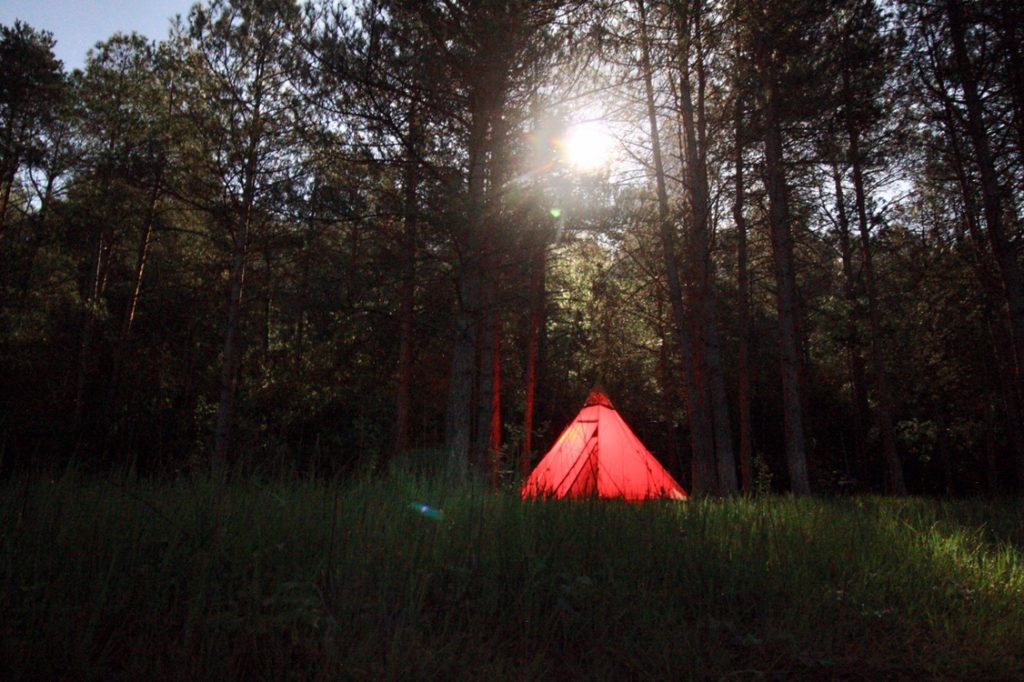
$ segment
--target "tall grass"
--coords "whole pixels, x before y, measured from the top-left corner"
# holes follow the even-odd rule
[[[399,475],[328,483],[308,481],[234,483],[223,489],[205,479],[119,484],[101,480],[11,481],[0,486],[0,677],[11,679],[467,679],[892,678],[1024,678],[1024,514],[1017,500],[948,502],[913,499],[856,498],[831,500],[780,498],[679,503],[522,502],[513,494],[492,494],[470,485],[451,489],[434,479]],[[440,520],[416,511],[414,501],[444,510]]]

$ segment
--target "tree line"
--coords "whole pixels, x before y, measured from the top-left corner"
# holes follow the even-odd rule
[[[0,466],[5,472],[40,466],[128,467],[161,475],[189,469],[332,471],[404,461],[501,484],[529,470],[594,384],[603,384],[650,449],[696,494],[867,491],[961,494],[1019,490],[1024,481],[1024,279],[1021,274],[1019,201],[1024,170],[1024,12],[1012,0],[788,0],[455,0],[446,3],[405,0],[207,0],[176,19],[162,42],[119,33],[90,50],[83,68],[68,72],[55,57],[53,36],[19,22],[0,30]],[[580,173],[566,160],[565,131],[586,118],[601,118],[618,139],[619,160],[599,173]]]

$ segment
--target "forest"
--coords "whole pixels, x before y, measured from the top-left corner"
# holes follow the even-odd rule
[[[1011,493],[1024,487],[1024,288],[1020,252],[1024,166],[1024,8],[1015,0],[621,0],[358,0],[206,0],[172,21],[164,41],[117,33],[90,50],[83,68],[69,71],[53,55],[54,36],[20,22],[0,27],[0,464],[3,475],[32,470],[130,471],[163,478],[191,471],[336,474],[406,465],[510,486],[529,471],[596,384],[605,388],[642,440],[692,495],[713,497],[758,492],[966,495]]]
[[[0,27],[0,678],[8,680],[1024,680],[1024,273],[1024,3],[1007,0],[200,0],[156,42],[135,33],[109,36],[71,70],[55,57],[55,36],[18,20]],[[644,495],[602,489],[606,450],[649,478]],[[543,463],[574,452],[568,474]]]

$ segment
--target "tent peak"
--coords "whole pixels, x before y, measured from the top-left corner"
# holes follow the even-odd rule
[[[612,403],[606,393],[598,387],[595,387],[588,396],[583,407],[588,407],[597,405],[609,408],[610,409],[615,409]]]

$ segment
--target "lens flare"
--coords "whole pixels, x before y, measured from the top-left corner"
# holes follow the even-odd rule
[[[589,121],[569,127],[562,141],[562,150],[565,162],[574,169],[583,172],[594,172],[608,165],[611,159],[614,144],[614,140],[606,124],[600,121]]]
[[[442,521],[444,518],[444,514],[443,510],[435,508],[429,505],[419,502],[413,502],[409,505],[412,510],[421,514],[427,518],[436,521]]]

